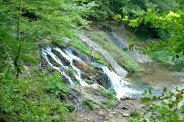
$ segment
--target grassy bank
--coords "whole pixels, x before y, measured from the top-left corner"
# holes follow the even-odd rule
[[[109,37],[105,32],[101,31],[89,31],[91,32],[86,32],[88,37],[99,44],[102,48],[106,50],[114,57],[118,64],[125,68],[127,70],[131,72],[142,71],[142,69],[136,61],[126,52],[121,49],[115,44],[111,41]]]
[[[88,56],[90,56],[91,50],[90,52],[90,48],[85,45],[85,44],[81,42],[77,39],[73,39],[68,41],[63,40],[61,41],[53,40],[52,43],[53,44],[57,46],[62,48],[71,46],[76,48],[80,50],[80,51]],[[94,56],[95,60],[98,62],[103,64],[107,66],[109,65],[108,62],[106,62],[104,57],[98,53],[95,53]]]

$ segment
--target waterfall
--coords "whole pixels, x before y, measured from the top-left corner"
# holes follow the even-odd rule
[[[74,59],[79,61],[83,61],[82,60],[71,53],[73,52],[69,49],[65,49],[64,52],[59,48],[55,47],[57,48],[53,48],[57,51],[70,62],[70,64],[73,70],[76,72],[75,77],[79,82],[81,86],[85,86],[88,85],[86,82],[81,79],[81,73],[80,69],[79,69],[75,66],[73,65],[73,61]]]
[[[135,90],[129,87],[132,85],[128,82],[124,80],[118,75],[114,72],[110,70],[107,66],[102,65],[98,63],[95,63],[95,66],[99,68],[107,75],[108,79],[111,84],[111,88],[114,89],[115,93],[116,91],[116,97],[119,99],[124,96],[128,96],[132,95],[136,93],[137,94],[141,94],[140,92]]]
[[[44,57],[47,62],[49,66],[58,71],[69,81],[70,85],[74,85],[74,81],[71,78],[66,71],[66,68],[69,68],[73,70],[74,76],[81,86],[85,86],[89,85],[81,78],[81,70],[78,68],[73,64],[73,60],[77,60],[78,61],[83,62],[81,59],[73,54],[70,48],[65,48],[67,49],[61,50],[60,48],[52,46],[48,46],[41,48],[42,56]],[[122,79],[122,77],[121,77],[113,71],[111,71],[108,67],[98,63],[94,63],[95,68],[96,67],[103,72],[106,76],[107,77],[106,82],[110,83],[110,88],[114,89],[114,90],[116,93],[117,98],[119,99],[124,96],[130,96],[136,93],[140,93],[138,91],[134,90],[130,87],[131,85],[130,83]],[[65,60],[69,63],[68,65],[64,64],[63,60]],[[52,60],[57,63],[56,64],[51,61]]]
[[[80,35],[79,38],[81,41],[87,44],[91,47],[96,51],[100,53],[113,68],[117,74],[123,76],[121,77],[126,77],[126,76],[128,73],[124,68],[119,65],[116,61],[109,53],[109,52],[104,49],[99,45],[86,36],[84,35]]]
[[[64,70],[65,68],[69,68],[69,67],[64,65],[61,61],[52,51],[52,49],[59,52],[61,55],[62,56],[71,63],[70,64],[70,65],[72,69],[73,70],[75,71],[74,74],[75,77],[81,86],[85,86],[88,85],[86,82],[81,79],[81,73],[80,69],[79,69],[73,65],[73,61],[74,59],[80,61],[82,61],[79,58],[71,54],[71,51],[69,49],[67,50],[62,51],[60,48],[56,47],[50,48],[52,47],[47,46],[47,47],[41,49],[42,53],[42,55],[46,60],[51,67],[58,71],[64,76],[67,78],[70,84],[70,85],[74,85],[74,83],[71,79],[70,76],[67,75]],[[50,61],[48,57],[48,55],[55,61],[60,65],[60,67],[54,66]]]
[[[53,68],[58,71],[69,80],[70,85],[73,85],[73,82],[69,76],[64,72],[62,68],[54,66],[49,60],[47,54],[48,56],[49,52],[48,50],[42,50],[42,55],[46,60],[49,65]]]

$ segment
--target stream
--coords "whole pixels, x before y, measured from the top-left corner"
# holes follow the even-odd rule
[[[70,48],[63,49],[63,50],[57,47],[53,46],[44,46],[46,47],[42,47],[41,50],[43,58],[47,61],[48,65],[54,69],[60,72],[63,77],[65,77],[65,79],[67,79],[70,85],[77,85],[73,82],[76,81],[78,82],[78,85],[83,86],[89,85],[81,76],[81,70],[74,65],[73,62],[75,60],[82,62],[83,62],[80,58],[74,55],[70,49]],[[103,74],[106,78],[106,82],[110,83],[110,85],[109,89],[113,89],[116,93],[117,98],[119,99],[123,96],[130,96],[134,94],[140,94],[141,92],[131,87],[132,86],[130,82],[128,82],[121,77],[113,71],[108,68],[108,67],[101,64],[95,62],[93,65],[102,72],[102,76]],[[67,73],[66,69],[68,69],[68,68],[72,69],[75,79],[72,80],[71,76]],[[63,63],[66,62],[68,63]]]
[[[171,89],[172,89],[176,86],[177,86],[182,89],[184,82],[184,72],[176,71],[178,70],[173,67],[175,66],[169,66],[165,64],[161,64],[153,62],[148,62],[150,63],[142,63],[141,66],[145,68],[144,72],[134,73],[129,73],[125,79],[124,77],[124,79],[117,74],[113,71],[108,68],[108,67],[98,63],[93,63],[93,65],[106,75],[106,82],[110,82],[110,86],[109,89],[113,89],[116,93],[117,98],[119,99],[124,96],[129,96],[136,98],[140,96],[143,93],[144,89],[149,89],[151,88],[153,92],[153,95],[161,95],[163,87],[167,87]],[[60,72],[62,76],[64,76],[68,81],[70,85],[77,85],[73,82],[78,80],[78,85],[83,86],[91,85],[84,81],[86,80],[81,78],[81,70],[76,67],[73,63],[73,59],[78,61],[83,62],[80,58],[74,55],[70,49],[71,48],[61,49],[60,48],[53,46],[46,46],[41,48],[42,55],[43,57],[47,62],[49,66],[56,70]],[[65,70],[69,68],[73,70],[75,79],[72,79],[71,76]]]
[[[180,67],[163,63],[151,62],[147,63],[144,63],[140,65],[145,69],[144,72],[136,73],[129,73],[127,77],[133,84],[137,84],[134,87],[138,88],[136,89],[150,88],[148,87],[153,88],[153,94],[158,95],[162,94],[161,93],[161,90],[165,87],[166,87],[171,90],[177,87],[181,89],[182,88],[184,88],[184,71],[183,73],[180,69]]]
[[[183,66],[179,66],[183,64],[173,65],[164,63],[160,63],[152,61],[149,57],[149,56],[141,54],[136,50],[129,50],[129,54],[144,68],[144,71],[143,72],[135,73],[127,73],[129,74],[125,77],[131,82],[131,87],[142,93],[143,91],[143,89],[152,89],[153,93],[153,95],[156,95],[157,96],[162,94],[162,89],[165,87],[170,88],[168,89],[172,90],[176,87],[180,88],[184,88],[184,72],[182,72],[182,70]],[[109,36],[110,37],[112,42],[118,46],[120,48],[128,48],[131,44],[131,43],[127,41],[127,38],[122,36],[120,38],[115,32],[111,31],[113,32],[108,32]],[[138,93],[134,93],[135,97],[141,95]],[[132,95],[133,94],[129,95],[132,96]]]
[[[184,88],[184,72],[178,69],[179,67],[162,63],[157,63],[150,60],[148,56],[141,55],[137,52],[130,51],[129,54],[134,57],[136,61],[140,63],[141,67],[143,67],[144,71],[136,73],[129,73],[122,67],[118,65],[116,61],[107,51],[103,49],[97,44],[86,36],[82,35],[78,37],[82,42],[87,43],[91,47],[102,54],[113,68],[114,71],[108,67],[93,61],[92,65],[99,71],[96,72],[100,72],[104,79],[107,85],[107,89],[112,89],[116,92],[116,97],[119,99],[123,97],[130,97],[137,98],[142,95],[145,89],[152,89],[152,94],[157,96],[162,94],[162,88],[166,87],[172,90],[177,86],[180,88]],[[42,56],[45,60],[47,62],[48,66],[60,72],[61,75],[67,80],[68,84],[73,85],[87,86],[95,84],[101,84],[95,81],[89,84],[81,75],[87,71],[82,71],[75,65],[74,61],[80,62],[88,65],[89,67],[91,64],[87,62],[74,52],[71,49],[75,47],[67,47],[64,49],[51,45],[49,46],[45,46],[41,47]],[[124,48],[129,46],[125,39],[122,39],[115,34],[117,33],[112,32],[108,35],[112,38],[113,43],[117,44],[119,48]],[[100,75],[91,74],[95,76],[89,76],[92,77],[96,77],[97,80]],[[79,51],[78,54],[82,55],[82,52]],[[70,74],[69,72],[70,69]]]

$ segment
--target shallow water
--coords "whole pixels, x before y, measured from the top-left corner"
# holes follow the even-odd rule
[[[133,83],[132,87],[138,90],[142,91],[145,89],[153,88],[153,94],[155,95],[159,95],[161,94],[161,90],[165,87],[169,88],[171,90],[175,88],[176,87],[180,88],[184,88],[184,72],[182,71],[181,70],[181,65],[180,67],[172,65],[164,64],[165,63],[148,62],[150,63],[139,64],[145,69],[143,72],[135,73],[129,73],[127,77],[128,80]]]

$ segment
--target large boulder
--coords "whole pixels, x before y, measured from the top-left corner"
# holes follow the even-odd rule
[[[91,61],[90,60],[89,56],[88,56],[84,53],[82,52],[78,49],[74,47],[69,47],[65,49],[70,49],[75,56],[79,57],[82,61],[87,62]]]

